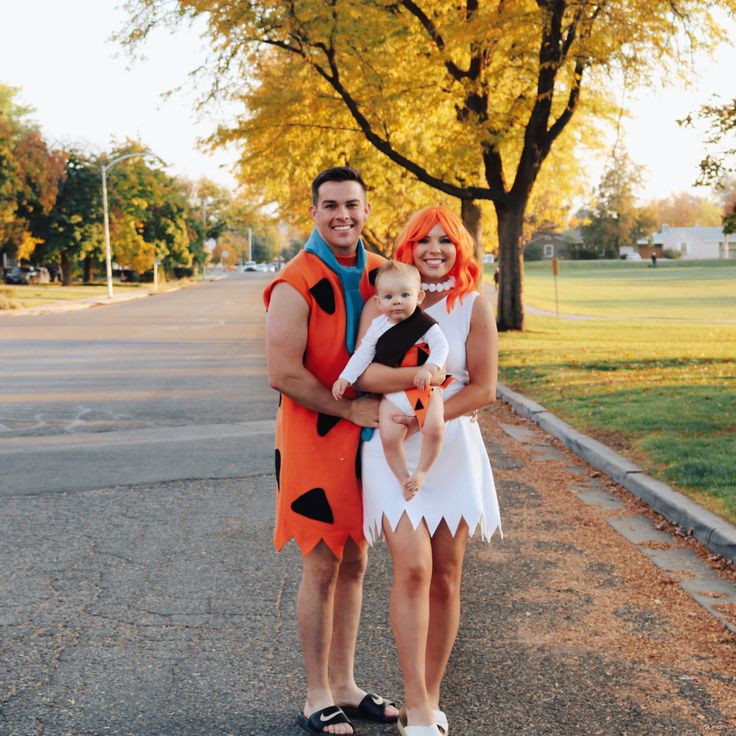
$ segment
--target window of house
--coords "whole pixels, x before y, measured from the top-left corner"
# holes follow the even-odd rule
[[[689,252],[688,242],[680,242],[679,246],[681,253],[686,254]]]
[[[544,257],[549,258],[553,257],[554,253],[554,248],[553,244],[549,243],[548,243],[544,245]]]

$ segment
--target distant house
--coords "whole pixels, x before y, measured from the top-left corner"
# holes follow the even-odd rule
[[[578,244],[582,243],[582,239],[579,229],[569,229],[561,233],[553,231],[540,231],[534,234],[526,244],[525,249],[541,250],[542,258],[546,260],[554,257],[562,259],[569,257],[569,248],[571,244]]]
[[[0,275],[6,272],[11,270],[14,266],[18,265],[16,258],[8,255],[4,250],[1,254],[0,263]]]
[[[652,240],[644,239],[637,241],[641,257],[649,257],[653,248],[658,254],[668,250],[681,253],[683,259],[736,259],[736,234],[725,235],[721,227],[671,227],[663,225],[661,231],[654,234]]]

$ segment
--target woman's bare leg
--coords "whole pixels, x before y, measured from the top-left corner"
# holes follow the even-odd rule
[[[430,612],[426,656],[426,685],[432,708],[439,708],[440,687],[457,634],[460,620],[460,593],[463,561],[468,535],[468,525],[462,520],[454,536],[443,519],[431,539],[433,564],[430,592]]]
[[[393,568],[393,581],[390,599],[390,615],[405,686],[404,702],[407,714],[407,720],[410,725],[430,725],[433,721],[432,710],[426,686],[425,658],[428,644],[427,639],[429,620],[429,595],[432,572],[432,550],[430,536],[426,525],[421,522],[416,531],[405,513],[393,532],[384,516],[384,531],[392,558]]]

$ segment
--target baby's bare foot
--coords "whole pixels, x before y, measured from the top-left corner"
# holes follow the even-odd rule
[[[416,485],[413,479],[413,475],[405,480],[402,484],[403,494],[406,501],[411,501],[417,493],[419,489]]]
[[[414,490],[414,495],[419,492],[424,483],[426,479],[427,472],[418,470],[406,480],[404,486],[406,488],[410,488]]]

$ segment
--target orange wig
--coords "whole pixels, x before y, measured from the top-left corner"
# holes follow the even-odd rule
[[[468,293],[477,290],[477,285],[480,274],[480,268],[473,258],[474,250],[474,240],[460,220],[446,205],[431,205],[420,210],[413,215],[396,241],[394,256],[396,260],[406,263],[414,264],[414,246],[429,233],[434,226],[439,223],[455,247],[456,259],[450,274],[455,278],[455,285],[448,295],[446,305],[449,313],[457,299]]]

